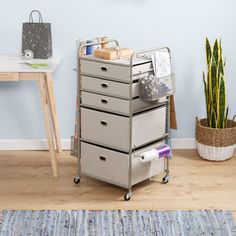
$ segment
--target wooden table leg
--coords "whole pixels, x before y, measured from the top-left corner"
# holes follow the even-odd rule
[[[53,73],[46,73],[45,81],[46,85],[47,92],[47,96],[49,103],[50,110],[52,122],[54,134],[56,145],[56,149],[58,153],[62,152],[60,135],[60,131],[58,121],[58,119],[56,105],[54,93],[52,74]]]
[[[50,119],[50,114],[49,107],[47,99],[46,91],[46,86],[44,78],[44,75],[42,74],[37,82],[38,82],[39,89],[41,100],[44,118],[45,128],[48,144],[50,157],[53,175],[54,177],[58,177],[58,172],[56,156],[54,144],[53,135]]]

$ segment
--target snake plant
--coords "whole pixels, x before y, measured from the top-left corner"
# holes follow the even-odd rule
[[[226,128],[227,126],[228,106],[226,110],[226,98],[225,75],[224,71],[225,67],[225,60],[223,60],[222,53],[221,40],[216,39],[213,48],[211,45],[207,37],[206,40],[206,45],[205,43],[206,50],[207,72],[207,76],[203,71],[203,80],[205,89],[206,109],[207,110],[208,126],[212,128]]]

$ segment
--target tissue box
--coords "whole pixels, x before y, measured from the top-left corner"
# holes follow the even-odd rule
[[[94,50],[94,56],[100,58],[108,60],[111,60],[123,58],[130,58],[134,51],[130,49],[126,48],[105,48],[101,49],[98,49]]]

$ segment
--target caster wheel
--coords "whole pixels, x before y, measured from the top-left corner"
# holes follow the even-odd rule
[[[81,183],[80,182],[80,177],[75,177],[74,179],[74,183],[77,184]]]
[[[169,178],[169,176],[165,176],[164,178],[163,176],[162,182],[163,184],[167,184],[169,181],[170,176]]]
[[[131,193],[128,193],[124,195],[124,199],[125,201],[129,201],[131,198]]]

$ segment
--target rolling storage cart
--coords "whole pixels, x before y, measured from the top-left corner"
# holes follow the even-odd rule
[[[99,43],[83,44],[78,51],[78,116],[77,120],[78,130],[78,158],[77,175],[74,179],[74,183],[79,184],[81,175],[92,177],[127,189],[127,193],[123,196],[126,201],[130,200],[132,193],[132,186],[155,175],[166,172],[162,182],[166,184],[169,180],[169,160],[170,156],[155,159],[149,162],[142,163],[140,160],[142,153],[153,148],[157,148],[164,144],[170,145],[170,120],[169,97],[171,93],[155,101],[143,101],[139,99],[139,81],[141,77],[146,76],[153,73],[153,64],[151,58],[148,56],[157,51],[165,51],[169,52],[169,48],[165,48],[136,52],[128,59],[106,60],[94,57],[94,55],[83,56],[82,52],[86,46],[98,45]],[[114,44],[119,47],[117,40],[108,40],[108,44]],[[173,75],[163,79],[173,83]]]

